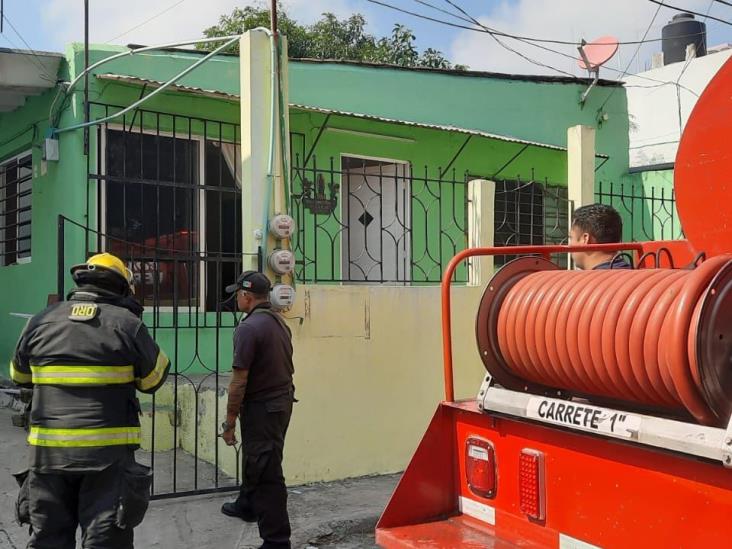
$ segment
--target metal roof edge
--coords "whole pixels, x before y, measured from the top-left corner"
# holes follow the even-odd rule
[[[11,48],[0,47],[0,53],[7,53],[23,55],[31,56],[52,57],[61,59],[65,59],[65,54],[57,52],[52,52],[36,50],[27,50]]]
[[[486,71],[433,68],[429,67],[411,67],[389,64],[384,64],[361,61],[303,58],[290,58],[290,62],[299,62],[305,64],[322,64],[345,65],[389,69],[400,71],[435,73],[464,77],[473,77],[504,80],[526,81],[546,83],[558,83],[584,85],[590,85],[594,80],[590,78],[561,76],[502,73]],[[622,87],[624,83],[616,80],[599,79],[596,85],[610,87]]]
[[[464,77],[473,77],[503,80],[526,81],[541,83],[556,83],[565,84],[588,85],[594,81],[590,78],[531,74],[518,74],[473,70],[446,69],[427,67],[410,67],[399,65],[340,59],[322,59],[289,57],[290,62],[309,64],[319,64],[346,65],[382,69],[442,74]],[[212,51],[202,49],[172,48],[162,48],[158,51],[179,52],[202,55],[206,55]],[[622,87],[625,83],[615,80],[600,79],[596,85],[606,87]],[[238,53],[221,52],[216,56],[231,57],[238,57]],[[131,49],[138,49],[146,46],[132,43],[126,46]]]

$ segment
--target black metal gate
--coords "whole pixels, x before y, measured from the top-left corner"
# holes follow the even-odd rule
[[[238,123],[140,110],[97,128],[93,136],[96,166],[88,169],[87,224],[59,216],[58,249],[58,292],[61,297],[69,287],[68,268],[99,251],[108,251],[124,259],[135,276],[136,297],[145,308],[145,320],[154,337],[172,360],[170,380],[154,396],[141,395],[143,443],[137,459],[154,468],[153,497],[159,498],[235,489],[239,483],[240,468],[239,449],[227,447],[217,435],[225,413],[225,400],[231,366],[231,335],[238,320],[223,289],[242,270],[241,211],[239,130]],[[91,103],[93,118],[100,119],[123,107]]]

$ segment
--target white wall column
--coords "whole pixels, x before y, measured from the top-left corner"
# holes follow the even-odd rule
[[[595,128],[588,126],[578,125],[569,128],[567,133],[568,193],[571,208],[573,202],[574,208],[595,203]]]
[[[494,245],[495,192],[496,185],[494,181],[479,179],[475,179],[468,182],[468,197],[469,203],[468,214],[468,247],[490,247]],[[493,256],[471,257],[467,283],[472,286],[483,286],[493,274],[494,260]]]

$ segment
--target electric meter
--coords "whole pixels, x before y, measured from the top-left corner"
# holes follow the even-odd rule
[[[289,274],[294,270],[295,264],[295,256],[290,250],[282,249],[276,249],[271,254],[268,259],[269,266],[276,274],[281,275]]]
[[[277,239],[284,239],[289,238],[294,231],[294,220],[291,216],[284,214],[280,214],[275,216],[270,220],[269,229],[273,237]]]

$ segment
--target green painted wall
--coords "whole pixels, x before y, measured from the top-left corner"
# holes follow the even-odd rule
[[[59,142],[63,162],[45,164],[42,159],[40,146],[49,126],[48,120],[50,107],[55,95],[55,89],[40,96],[29,98],[24,107],[11,112],[0,115],[0,160],[29,149],[33,151],[32,209],[31,228],[32,233],[31,250],[32,259],[30,263],[0,267],[0,285],[2,292],[0,302],[0,356],[6,365],[25,320],[12,316],[8,313],[35,313],[45,306],[48,293],[55,293],[56,283],[57,216],[61,214],[83,221],[85,206],[85,159],[81,153],[83,145],[82,134],[77,132],[64,135]],[[79,235],[66,239],[67,249],[82,252],[82,242]],[[62,123],[69,124],[76,119],[75,108],[69,108],[62,118]],[[60,77],[67,77],[68,69],[66,65],[60,67]]]
[[[325,180],[342,184],[340,174],[329,175],[330,170],[341,172],[341,156],[362,156],[408,163],[413,177],[411,193],[411,255],[415,264],[411,271],[412,282],[436,281],[451,257],[465,246],[467,176],[474,178],[497,178],[545,181],[566,185],[566,152],[531,146],[525,150],[503,171],[497,173],[524,148],[523,144],[506,142],[474,136],[466,143],[468,135],[341,116],[331,116],[303,173],[312,183],[320,169],[325,171]],[[316,248],[314,238],[307,239],[304,245],[306,257],[315,259],[315,264],[308,264],[305,270],[305,280],[347,277],[340,269],[340,256],[333,257],[332,250],[339,251],[343,234],[341,225],[335,217],[314,216],[306,212],[305,218],[297,220],[312,233],[320,234]],[[327,115],[292,109],[291,120],[293,166],[301,166],[319,133]],[[301,178],[293,179],[294,193],[301,192]],[[452,166],[441,179],[440,174],[455,159]],[[342,187],[340,209],[345,195]],[[460,280],[464,274],[461,270],[458,274]]]
[[[627,119],[623,89],[600,87],[594,90],[584,110],[577,104],[584,85],[502,80],[329,63],[318,64],[290,62],[290,102],[420,122],[460,126],[565,146],[567,127],[579,123],[594,125],[599,105],[612,93],[605,109],[609,118],[598,130],[598,151],[612,156],[599,173],[612,179],[627,171]],[[46,164],[41,161],[40,143],[48,127],[48,113],[55,91],[30,99],[24,108],[0,116],[0,160],[32,146],[34,164],[32,230],[32,263],[0,268],[0,357],[9,357],[24,320],[10,316],[9,312],[34,313],[45,306],[47,295],[56,292],[57,254],[57,216],[61,214],[81,224],[96,226],[96,182],[87,183],[82,131],[63,133],[60,138],[60,162]],[[464,135],[333,116],[330,125],[338,128],[406,138],[411,142],[325,132],[315,152],[318,159],[339,158],[341,154],[355,154],[410,162],[416,174],[428,166],[428,177],[435,177],[439,168],[448,164],[465,140]],[[98,68],[96,74],[113,73],[164,81],[187,66],[201,54],[177,52],[162,52],[129,56]],[[458,182],[467,170],[477,176],[491,176],[520,150],[521,145],[474,137],[453,165]],[[148,102],[147,109],[237,123],[240,111],[237,103],[166,92]],[[560,184],[566,183],[566,160],[563,152],[529,148],[500,177],[545,180]],[[204,372],[216,360],[215,331],[203,331],[207,335],[197,343],[188,337],[174,341],[173,330],[162,329],[156,334],[162,346],[177,354],[179,367],[191,373]],[[219,57],[204,65],[183,80],[182,84],[234,93],[239,91],[238,57]],[[140,87],[90,79],[90,100],[125,106],[140,98]],[[290,131],[304,135],[302,146],[309,149],[324,118],[321,114],[292,111]],[[68,227],[65,242],[64,270],[84,259],[84,231]],[[62,128],[82,121],[82,97],[79,92],[71,98],[59,124]],[[68,62],[61,69],[64,78],[74,77],[75,67],[83,61],[81,46],[73,45],[67,51]],[[230,363],[230,327],[219,333],[221,365]],[[92,63],[121,49],[101,46],[90,51]],[[180,315],[178,325],[203,324],[203,316]],[[97,132],[92,130],[89,163],[96,166]],[[455,208],[464,202],[460,186],[446,203]],[[172,315],[163,316],[163,325],[172,326]],[[141,117],[145,127],[153,123],[152,117]],[[193,134],[204,133],[200,124],[190,130]],[[18,134],[33,123],[37,130]],[[103,112],[95,107],[94,119]],[[214,317],[210,313],[205,320],[210,324]],[[67,276],[65,289],[71,285]],[[90,206],[87,220],[87,199]]]
[[[625,241],[676,240],[684,237],[675,204],[673,185],[673,170],[658,170],[632,173],[621,178],[620,182],[599,181],[597,187],[597,198],[599,202],[611,204],[620,212],[624,222],[624,237]]]
[[[579,104],[579,98],[586,88],[584,84],[554,83],[455,75],[414,70],[400,70],[334,63],[294,63],[290,64],[291,103],[301,104],[374,115],[395,119],[457,126],[561,146],[567,146],[567,127],[582,124],[597,127],[597,152],[609,155],[610,159],[598,172],[598,176],[617,181],[628,169],[628,121],[626,96],[623,88],[600,86],[592,90],[583,109]],[[598,126],[599,110],[604,103],[601,113],[607,114],[607,120]]]

